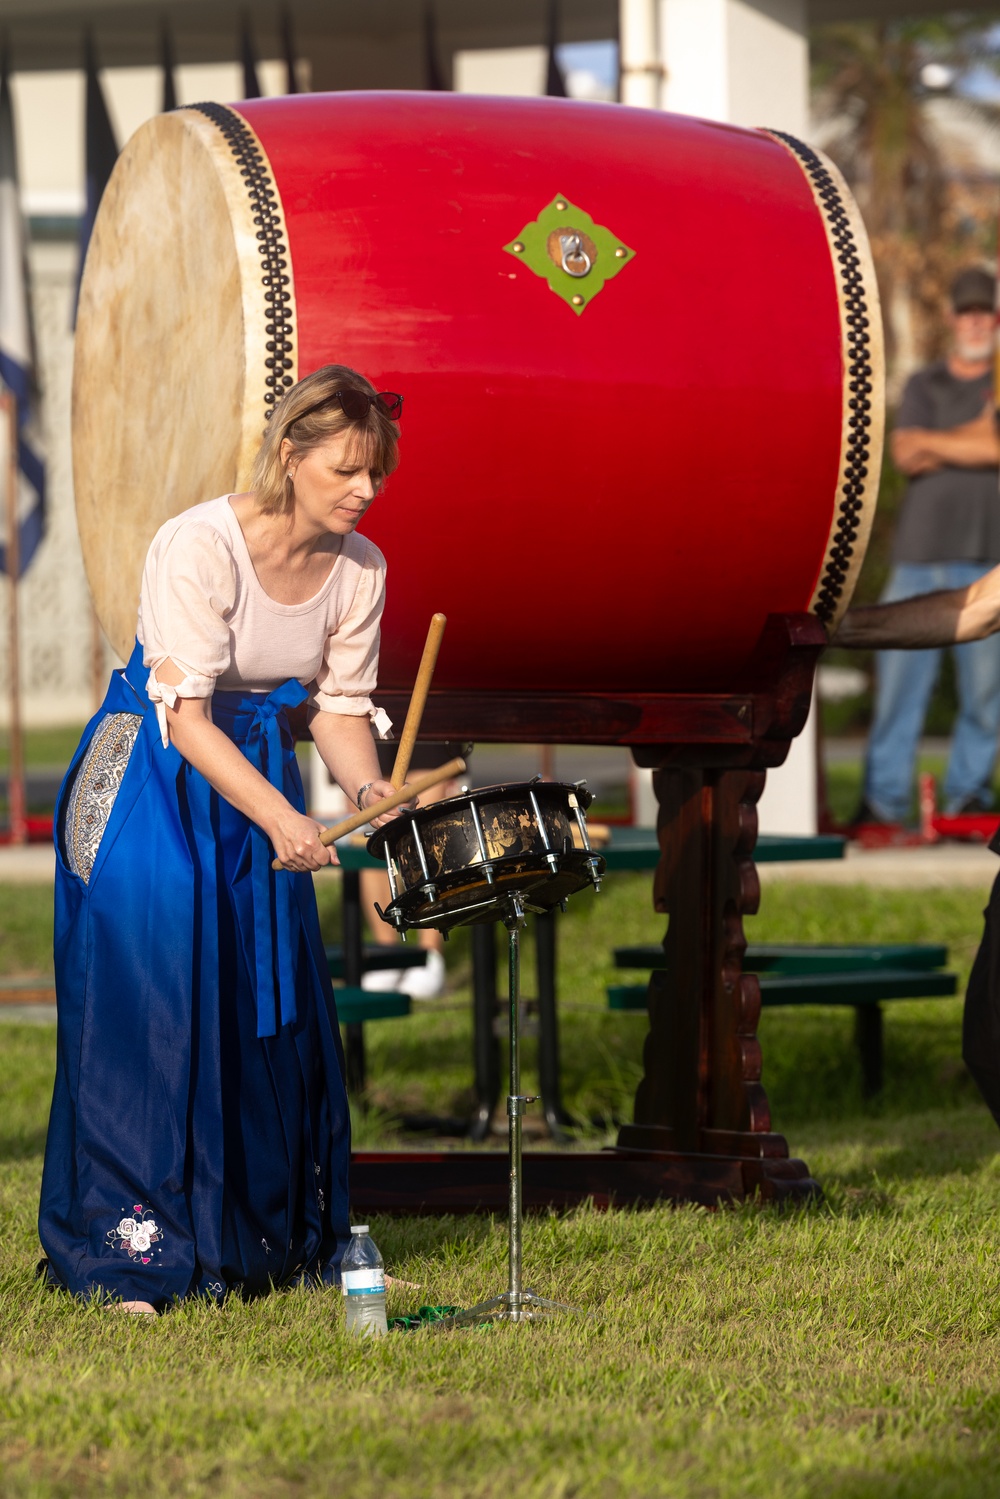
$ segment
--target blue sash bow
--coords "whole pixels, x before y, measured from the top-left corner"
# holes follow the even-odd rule
[[[295,899],[295,877],[272,872],[273,849],[268,838],[255,823],[249,822],[253,916],[253,943],[256,977],[258,1037],[274,1035],[278,1026],[296,1022],[297,1012],[293,955],[277,934],[288,932],[292,904]],[[294,763],[294,744],[284,711],[298,706],[307,698],[307,690],[293,678],[261,699],[239,693],[217,692],[213,699],[213,719],[241,748],[249,762],[281,793],[287,797],[286,775],[289,759]]]
[[[258,1037],[274,1036],[278,1028],[297,1021],[295,956],[279,934],[287,934],[293,904],[299,900],[298,883],[312,877],[271,871],[273,850],[264,832],[247,818],[252,913],[245,913],[245,901],[233,901],[239,926],[250,925],[253,934],[243,931],[244,949],[254,970]],[[297,808],[301,805],[301,784],[286,710],[299,706],[307,697],[307,689],[291,678],[265,696],[239,692],[217,691],[212,698],[212,721],[239,747],[251,764]],[[142,647],[137,643],[125,673],[129,683],[148,713],[154,712],[144,690],[147,673],[142,664]],[[215,794],[195,769],[183,761],[186,775],[196,783],[189,792],[197,797]],[[160,753],[177,754],[172,748]]]

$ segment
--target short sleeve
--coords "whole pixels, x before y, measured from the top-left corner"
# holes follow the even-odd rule
[[[922,371],[910,377],[906,384],[897,414],[895,425],[897,429],[912,428],[920,428],[927,429],[933,426],[933,408],[926,382],[926,372]]]
[[[151,669],[146,686],[148,698],[155,704],[164,746],[168,743],[164,705],[172,707],[178,698],[208,698],[214,690],[216,678],[230,665],[228,616],[235,602],[237,583],[235,562],[225,539],[208,524],[183,520],[166,524],[156,535],[147,555],[140,593],[139,632],[143,647],[143,664]],[[177,686],[158,682],[155,669],[169,658],[186,674]]]
[[[358,582],[350,606],[326,637],[322,665],[310,690],[309,704],[323,711],[353,716],[366,716],[378,722],[379,716],[370,697],[377,684],[381,618],[384,604],[386,563],[381,553],[370,541],[358,571]]]

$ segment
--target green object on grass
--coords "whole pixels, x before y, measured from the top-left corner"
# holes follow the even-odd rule
[[[635,253],[606,226],[596,223],[590,215],[559,194],[539,213],[536,219],[526,224],[518,236],[502,248],[548,282],[549,286],[579,316],[610,279],[617,275],[634,257]]]
[[[341,986],[334,990],[337,1007],[338,1018],[341,1024],[360,1024],[377,1020],[402,1017],[411,1014],[410,995],[401,992],[391,991],[367,991],[355,986]]]
[[[389,1319],[388,1326],[390,1330],[414,1330],[445,1319],[458,1313],[462,1308],[450,1305],[435,1306],[431,1305],[424,1305],[419,1308],[416,1314],[406,1315]]]
[[[759,979],[762,1005],[766,1007],[799,1005],[846,1006],[854,1007],[876,1005],[884,1001],[953,997],[957,992],[957,979],[955,973],[897,969],[875,969],[868,971],[794,974],[762,974]],[[648,985],[609,985],[607,991],[609,1009],[622,1011],[647,1009]]]
[[[889,968],[924,971],[942,968],[948,961],[948,946],[939,943],[821,944],[760,944],[750,943],[743,956],[743,971],[776,974],[828,974],[840,972],[881,971]],[[662,943],[614,948],[615,967],[622,969],[660,969],[666,966],[666,956]]]

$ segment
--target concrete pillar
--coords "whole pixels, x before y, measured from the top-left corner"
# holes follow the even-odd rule
[[[655,109],[661,106],[662,65],[659,44],[659,0],[619,0],[621,102],[627,105]]]
[[[768,126],[803,137],[808,130],[808,57],[806,0],[659,0],[659,33],[661,54],[665,69],[662,108],[743,126]]]
[[[805,727],[792,743],[785,764],[768,772],[765,789],[758,804],[759,829],[761,833],[807,836],[815,836],[818,830],[817,737],[817,716],[819,709],[814,690],[813,705]]]
[[[659,45],[664,68],[662,108],[741,126],[763,126],[784,130],[801,138],[808,134],[808,54],[806,0],[659,0]],[[815,835],[817,821],[816,704],[805,728],[793,744],[785,765],[771,772],[759,808],[761,832]]]

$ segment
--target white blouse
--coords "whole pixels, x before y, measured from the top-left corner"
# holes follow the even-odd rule
[[[209,698],[215,689],[266,693],[293,677],[309,690],[309,704],[323,711],[371,718],[383,737],[391,726],[383,710],[375,710],[370,697],[377,680],[380,621],[384,600],[386,562],[378,547],[356,532],[341,537],[341,549],[321,589],[305,603],[288,605],[271,600],[258,581],[239,521],[227,495],[188,509],[162,526],[151,543],[143,571],[137,632],[150,673],[146,685],[148,698],[155,704],[163,743],[168,744],[165,708],[180,698]],[[169,657],[186,675],[177,686],[158,682],[156,670]]]

